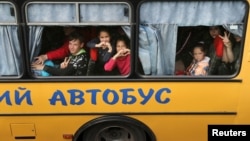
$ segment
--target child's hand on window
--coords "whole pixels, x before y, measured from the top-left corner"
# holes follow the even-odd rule
[[[33,63],[32,62],[31,67],[33,70],[43,70],[44,66],[45,65]]]

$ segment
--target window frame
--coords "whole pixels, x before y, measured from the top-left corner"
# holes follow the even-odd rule
[[[43,80],[47,81],[60,80],[66,80],[72,78],[77,81],[82,81],[95,79],[104,79],[102,78],[109,79],[123,79],[130,78],[132,74],[133,76],[134,71],[134,67],[133,66],[134,62],[133,58],[134,52],[134,38],[133,40],[134,34],[134,26],[135,26],[134,22],[133,9],[134,11],[132,4],[128,1],[107,1],[103,2],[97,1],[89,2],[91,1],[81,2],[75,1],[71,2],[59,1],[51,2],[53,1],[47,1],[43,2],[37,1],[30,1],[32,2],[27,2],[24,6],[25,11],[24,9],[25,21],[27,26],[25,27],[27,28],[30,26],[74,26],[78,27],[93,26],[130,26],[131,29],[129,35],[130,33],[131,38],[130,39],[131,54],[131,67],[130,74],[126,76],[118,75],[100,76],[102,75],[94,76],[48,76],[50,77],[36,76],[32,75],[32,73],[31,69],[29,69],[29,73],[31,74],[33,78],[38,78],[38,81]],[[42,23],[28,22],[27,6],[30,4],[34,4],[33,3],[37,4],[42,3],[56,3],[60,4],[64,3],[69,4],[75,4],[77,8],[76,10],[77,16],[78,17],[76,22],[74,23],[68,23],[64,22],[58,23],[59,22],[49,23]],[[128,22],[85,22],[87,23],[80,22],[80,18],[79,9],[80,4],[106,4],[104,5],[111,4],[124,4],[129,7],[128,12]],[[28,33],[27,36],[27,41],[28,39]],[[27,43],[25,44],[28,44],[28,40]],[[30,60],[30,57],[29,59],[26,60]]]
[[[171,75],[166,75],[162,74],[158,75],[148,75],[142,74],[138,72],[138,67],[135,68],[137,75],[138,75],[143,79],[148,79],[152,80],[159,79],[172,81],[170,80],[203,80],[226,79],[231,79],[237,77],[237,76],[240,72],[241,67],[242,63],[243,52],[245,39],[246,29],[248,19],[249,9],[249,5],[247,2],[247,1],[242,0],[240,1],[235,1],[240,3],[240,2],[244,3],[245,7],[245,12],[244,10],[245,16],[243,17],[245,17],[242,23],[243,23],[243,28],[242,39],[240,55],[240,67],[238,70],[238,71],[231,75],[218,75],[200,76],[188,76],[184,75],[178,76],[173,74]],[[157,0],[159,1],[141,1],[137,7],[137,15],[136,19],[137,23],[136,28],[136,47],[137,45],[136,52],[136,57],[140,58],[139,57],[139,50],[140,42],[139,44],[140,36],[140,26],[145,24],[147,23],[142,23],[140,22],[141,18],[141,8],[143,4],[149,2],[149,3],[160,2],[164,3],[165,2],[170,2],[168,3],[174,2],[178,3],[180,1],[168,1],[162,0],[164,1]],[[231,0],[225,1],[214,1],[209,0],[204,2],[228,2]],[[202,3],[203,1],[199,1],[195,0],[190,2],[198,2]],[[189,3],[189,1],[182,1],[180,2],[185,2]],[[163,23],[158,23],[161,24]]]

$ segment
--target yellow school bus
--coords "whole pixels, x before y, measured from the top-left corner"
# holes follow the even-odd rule
[[[95,0],[0,0],[0,7],[0,134],[0,141],[212,141],[230,139],[241,141],[250,140],[250,126],[250,77],[248,73],[250,69],[250,26],[248,18],[249,12],[249,0],[232,1],[228,0],[205,1],[197,0],[188,1],[166,0]],[[98,27],[104,26],[110,28],[113,40],[120,34],[128,37],[130,49],[129,74],[122,76],[119,72],[112,74],[72,75],[60,76],[48,74],[43,70],[33,70],[31,66],[34,62],[34,58],[45,54],[50,59],[48,53],[55,53],[63,46],[64,36],[63,29],[70,26],[75,27],[84,35],[84,45],[94,38],[99,36],[97,31]],[[202,42],[207,48],[216,47],[210,34],[210,27],[218,26],[224,31],[220,34],[221,39],[227,37],[230,41],[234,59],[230,62],[223,62],[222,58],[217,58],[221,64],[215,67],[219,68],[226,64],[229,73],[221,72],[202,75],[186,75],[186,69],[193,60],[193,48],[198,42]],[[52,60],[54,67],[60,68],[60,64],[65,56],[59,54],[59,58]],[[92,48],[84,47],[90,59],[95,52]],[[236,42],[233,37],[236,36],[242,38],[236,54]],[[206,50],[207,55],[210,59],[209,68],[213,58]],[[93,65],[98,65],[97,60],[92,61]]]

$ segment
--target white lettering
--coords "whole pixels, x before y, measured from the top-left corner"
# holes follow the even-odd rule
[[[212,136],[246,136],[247,135],[246,131],[234,131],[231,129],[228,131],[220,131],[217,129],[212,129]]]
[[[212,136],[219,136],[218,133],[218,129],[212,129]]]

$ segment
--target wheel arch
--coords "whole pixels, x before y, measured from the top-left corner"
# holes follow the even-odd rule
[[[116,122],[125,123],[129,125],[133,126],[139,129],[143,130],[146,136],[146,141],[156,141],[156,139],[155,135],[151,129],[145,124],[137,119],[128,116],[120,115],[105,115],[91,120],[82,125],[75,133],[74,136],[73,141],[80,141],[81,138],[84,132],[85,132],[92,127],[95,126],[109,122]]]

